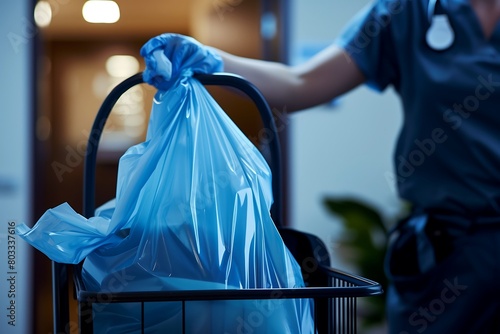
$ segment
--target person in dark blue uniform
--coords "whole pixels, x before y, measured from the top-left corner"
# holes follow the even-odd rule
[[[271,106],[281,109],[286,106],[289,111],[300,110],[327,102],[362,84],[366,84],[380,91],[391,85],[401,97],[404,119],[394,155],[395,180],[400,197],[412,205],[412,216],[397,225],[392,234],[386,261],[386,271],[392,283],[387,292],[389,333],[500,333],[500,289],[497,284],[500,274],[500,154],[500,0],[378,0],[370,3],[352,19],[336,42],[303,64],[294,66],[239,57],[193,42],[193,52],[212,53],[220,56],[224,63],[224,71],[243,75],[261,90]],[[174,44],[184,36],[170,35],[167,43]]]
[[[414,207],[412,217],[399,225],[387,255],[386,271],[392,283],[388,291],[388,316],[391,333],[500,333],[499,321],[500,311],[496,282],[499,278],[500,230],[500,27],[497,22],[500,17],[500,5],[498,1],[436,0],[430,1],[378,1],[367,7],[346,29],[339,43],[367,79],[368,84],[380,90],[392,84],[401,98],[404,112],[404,123],[396,146],[395,163],[396,180],[400,196]]]

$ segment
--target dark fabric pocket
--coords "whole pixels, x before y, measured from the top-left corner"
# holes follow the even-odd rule
[[[420,272],[418,264],[417,239],[415,231],[412,227],[407,226],[405,222],[402,222],[395,231],[391,233],[385,260],[385,271],[388,278],[392,280],[397,276],[410,276],[419,274]]]
[[[392,283],[399,284],[404,284],[412,282],[433,271],[434,267],[447,259],[454,252],[454,245],[457,235],[449,233],[449,228],[446,223],[429,217],[425,223],[424,231],[429,243],[430,251],[426,253],[419,253],[419,236],[416,230],[409,222],[411,218],[399,223],[390,236],[384,267],[387,276]],[[422,261],[422,256],[425,260],[432,256],[431,266],[422,272],[420,265]]]

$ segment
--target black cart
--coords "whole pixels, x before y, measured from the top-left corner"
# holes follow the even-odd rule
[[[75,326],[70,323],[70,295],[77,299],[78,311],[78,328],[80,333],[99,333],[99,329],[93,327],[93,308],[100,303],[139,303],[143,320],[146,303],[174,301],[181,302],[183,311],[186,304],[196,301],[235,300],[261,300],[277,298],[305,298],[314,300],[314,320],[317,333],[357,333],[356,320],[357,298],[378,295],[383,292],[380,284],[365,278],[331,268],[327,248],[321,240],[313,235],[282,226],[281,166],[278,134],[272,112],[260,92],[253,85],[243,78],[232,74],[217,73],[213,74],[194,75],[203,85],[225,86],[235,88],[249,96],[254,102],[260,113],[264,127],[274,133],[273,140],[269,142],[270,159],[269,163],[273,174],[272,182],[274,201],[271,214],[285,243],[301,267],[306,287],[302,288],[268,289],[246,289],[175,291],[104,293],[97,291],[88,291],[83,282],[81,272],[81,265],[70,265],[53,262],[53,289],[54,333],[72,333]],[[84,192],[83,215],[88,218],[94,216],[95,206],[95,176],[98,144],[107,119],[119,97],[133,86],[143,83],[142,73],[138,73],[120,83],[109,94],[104,101],[95,119],[88,142],[84,171]],[[69,275],[72,273],[75,290],[70,293]],[[144,334],[144,323],[141,330]]]

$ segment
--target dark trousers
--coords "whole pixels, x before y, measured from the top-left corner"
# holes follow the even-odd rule
[[[390,334],[425,333],[500,333],[500,224],[460,226],[449,227],[446,222],[429,219],[425,229],[425,233],[432,246],[434,256],[433,265],[422,271],[421,264],[422,249],[419,245],[418,232],[404,223],[398,230],[399,235],[390,243],[386,261],[386,271],[391,281],[387,294],[387,314]]]

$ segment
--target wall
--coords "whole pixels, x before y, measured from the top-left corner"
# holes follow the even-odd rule
[[[387,173],[392,171],[392,155],[394,143],[401,121],[400,105],[393,91],[389,89],[381,95],[365,87],[361,87],[341,98],[332,106],[323,106],[289,116],[290,156],[290,210],[291,224],[297,228],[320,236],[333,254],[336,268],[346,266],[335,255],[337,246],[335,240],[339,233],[340,222],[330,215],[322,204],[322,200],[327,196],[353,196],[370,202],[385,215],[390,216],[399,210],[400,204],[396,197],[391,183],[386,178]],[[365,0],[336,1],[326,0],[307,1],[303,0],[292,0],[290,27],[290,62],[302,62],[321,48],[334,40],[348,20],[369,1]]]
[[[29,333],[32,321],[31,316],[31,248],[15,235],[13,227],[21,223],[29,223],[31,219],[32,202],[31,155],[33,133],[31,125],[32,117],[32,80],[31,73],[32,47],[36,32],[29,20],[30,1],[1,1],[0,7],[0,74],[0,195],[0,333],[22,334]]]

